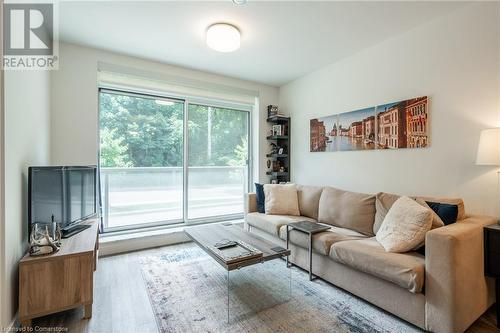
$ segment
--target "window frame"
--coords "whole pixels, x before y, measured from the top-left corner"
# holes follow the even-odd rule
[[[104,207],[102,201],[100,209],[103,221],[102,233],[125,232],[132,232],[144,229],[150,229],[176,227],[184,225],[193,225],[233,220],[243,218],[244,212],[240,213],[188,219],[188,189],[189,167],[188,163],[189,153],[189,134],[188,130],[189,116],[189,105],[193,104],[217,108],[223,108],[247,113],[248,156],[247,161],[247,176],[244,193],[248,193],[253,179],[253,114],[255,109],[255,105],[217,99],[206,98],[197,96],[182,95],[171,93],[158,91],[137,89],[123,86],[104,84],[99,84],[97,88],[98,99],[97,136],[97,151],[99,182],[99,188],[100,198],[102,198],[100,161],[101,151],[100,134],[101,130],[100,123],[100,99],[101,93],[110,93],[120,95],[143,98],[160,99],[177,102],[182,102],[184,106],[183,115],[183,185],[182,218],[173,220],[164,220],[152,222],[113,227],[103,227],[107,222],[107,213],[108,207]]]

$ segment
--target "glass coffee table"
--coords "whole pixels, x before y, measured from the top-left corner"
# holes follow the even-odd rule
[[[286,248],[289,249],[289,241],[290,231],[295,230],[299,232],[304,233],[308,235],[308,243],[309,265],[309,280],[311,281],[316,278],[312,272],[312,238],[314,234],[328,230],[332,227],[313,222],[305,221],[297,221],[299,222],[294,222],[286,224]],[[288,255],[287,258],[287,266],[289,265],[288,260]]]
[[[248,315],[291,300],[291,270],[287,264],[277,266],[275,259],[287,259],[291,251],[247,231],[235,225],[223,224],[190,227],[185,229],[187,236],[218,263],[227,273],[226,278],[227,297],[226,302],[228,324],[230,319],[230,308],[234,315],[238,317]],[[262,253],[258,256],[239,259],[235,257],[229,259],[221,257],[221,254],[217,247],[224,242],[237,242],[250,249]],[[232,249],[233,253],[238,250]]]

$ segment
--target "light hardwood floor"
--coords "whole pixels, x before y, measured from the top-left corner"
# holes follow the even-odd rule
[[[162,248],[156,248],[147,250],[118,255],[99,259],[97,271],[95,275],[93,317],[89,320],[82,319],[83,313],[83,308],[69,311],[33,320],[33,325],[43,327],[67,327],[69,332],[104,332],[135,333],[158,332],[155,320],[142,277],[139,262],[140,256],[157,254],[163,252]],[[496,333],[500,332],[495,326],[496,314],[492,307],[488,312],[475,322],[466,333]]]

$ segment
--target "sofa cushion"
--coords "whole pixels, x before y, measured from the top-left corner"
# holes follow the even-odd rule
[[[375,204],[376,208],[375,219],[373,231],[376,235],[381,226],[385,217],[392,206],[401,196],[399,195],[381,192],[376,194],[376,200]],[[440,217],[433,211],[432,229],[444,226],[444,223]],[[418,203],[427,208],[431,208],[426,201],[420,198],[414,198]]]
[[[368,237],[350,229],[341,228],[332,226],[328,231],[318,233],[313,235],[313,251],[325,255],[329,255],[330,248],[332,244],[341,241],[367,238]],[[290,242],[303,248],[308,249],[309,235],[296,230],[290,230]],[[286,241],[286,224],[280,228],[279,237]]]
[[[386,252],[382,246],[381,246],[374,237],[360,240],[352,240],[335,243],[331,246],[329,257],[334,260],[353,268],[364,272],[393,283],[414,293],[418,293],[423,290],[425,274],[425,258],[421,255],[415,252],[402,253],[394,253]]]
[[[297,189],[295,184],[264,184],[265,206],[265,213],[273,215],[289,215],[300,216],[300,214],[298,202]]]
[[[354,230],[365,235],[374,236],[373,227],[375,215],[375,196],[371,195],[346,191],[329,187],[325,187],[321,195],[319,207],[318,221],[324,223]]]
[[[280,227],[287,224],[291,222],[303,221],[307,221],[316,222],[315,220],[307,217],[301,216],[277,215],[269,215],[256,212],[246,214],[246,221],[249,225],[279,237],[279,231]]]
[[[302,185],[297,185],[297,191],[300,215],[309,217],[317,220],[318,218],[319,203],[322,191],[323,191],[323,187]]]
[[[259,213],[265,213],[265,201],[264,186],[263,184],[255,183],[256,195],[257,205],[257,209]]]
[[[376,206],[375,218],[373,228],[373,233],[376,235],[385,217],[392,206],[400,197],[399,195],[382,192],[376,194],[375,208]]]
[[[457,220],[461,220],[466,218],[465,207],[463,200],[460,198],[435,197],[434,197],[417,197],[423,200],[428,202],[441,203],[453,205],[457,205],[458,207],[458,213]]]
[[[457,221],[458,213],[458,207],[459,206],[450,204],[442,203],[438,203],[430,201],[426,202],[431,209],[440,217],[444,224],[445,225],[453,224]]]
[[[389,252],[396,252],[401,253],[410,251],[418,248],[423,245],[427,231],[431,229],[433,217],[431,209],[423,206],[414,200],[405,196],[401,196],[392,206],[385,218],[376,236],[377,241]]]

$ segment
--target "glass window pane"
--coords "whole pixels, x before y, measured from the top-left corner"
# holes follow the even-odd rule
[[[155,222],[183,220],[183,142],[184,102],[139,95],[128,95],[124,93],[101,91],[100,96],[100,162],[105,228],[126,227]]]
[[[243,196],[246,189],[248,177],[248,135],[249,113],[245,111],[211,107],[202,105],[190,104],[188,108],[188,134],[189,138],[188,175],[188,219],[219,216],[243,213]]]

